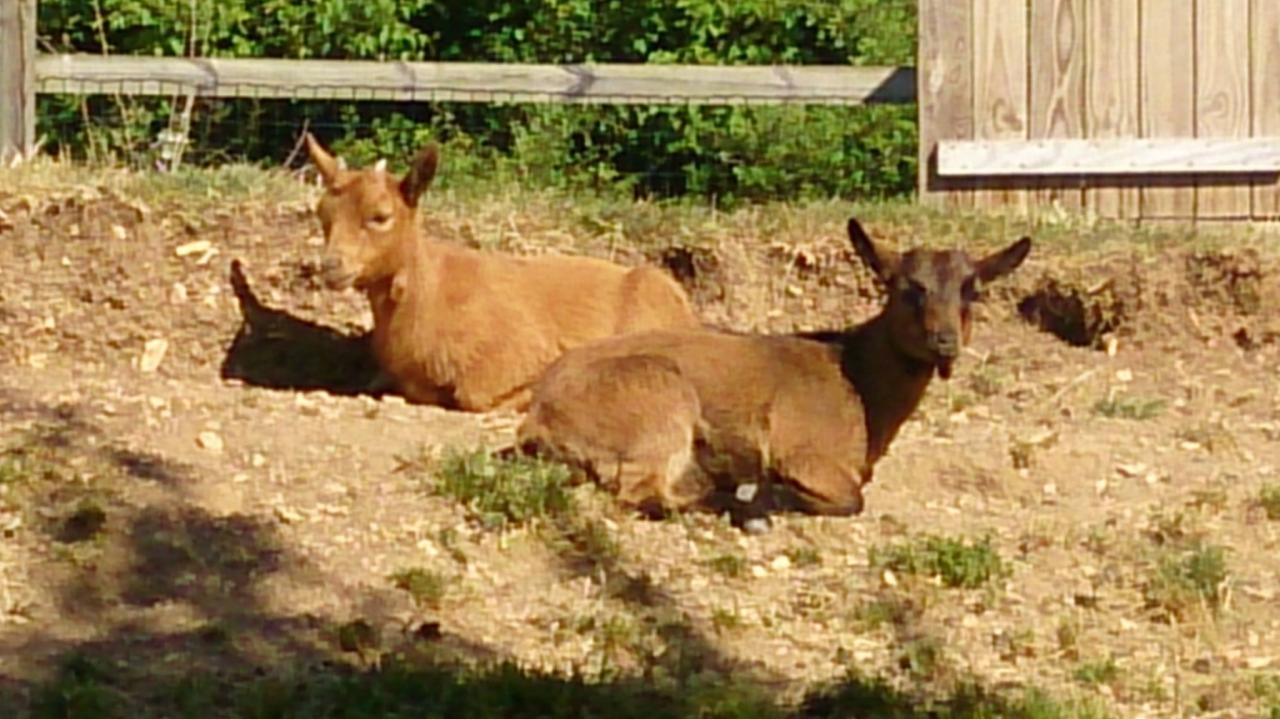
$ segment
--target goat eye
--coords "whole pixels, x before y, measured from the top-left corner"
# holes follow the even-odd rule
[[[923,307],[926,295],[926,291],[924,287],[915,283],[909,283],[903,291],[903,299],[911,306],[918,309]]]
[[[392,221],[392,217],[388,214],[379,213],[373,216],[368,220],[367,224],[376,229],[386,229]]]

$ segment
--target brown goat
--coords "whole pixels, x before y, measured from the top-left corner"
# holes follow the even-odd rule
[[[308,152],[326,187],[316,209],[325,233],[324,281],[333,289],[357,288],[367,294],[374,315],[373,348],[384,375],[409,401],[472,411],[527,408],[532,382],[565,350],[611,335],[664,328],[690,328],[700,326],[685,294],[672,277],[655,267],[630,268],[595,258],[552,255],[523,258],[422,239],[417,219],[417,204],[435,175],[439,151],[433,143],[422,150],[403,179],[393,178],[382,165],[358,171],[344,169],[310,134],[305,135]]]
[[[920,401],[934,373],[946,380],[970,332],[971,306],[981,286],[1019,267],[1031,248],[1030,238],[1023,238],[1003,250],[974,262],[965,252],[916,249],[902,255],[876,246],[853,218],[847,231],[858,256],[888,288],[887,304],[877,316],[847,331],[785,336],[734,334],[710,330],[658,331],[604,340],[564,354],[534,387],[533,406],[517,433],[520,448],[576,465],[617,493],[622,503],[651,512],[685,508],[706,498],[713,487],[737,490],[748,483],[766,491],[758,509],[793,508],[821,514],[852,515],[863,510],[862,487],[872,480],[873,467]]]

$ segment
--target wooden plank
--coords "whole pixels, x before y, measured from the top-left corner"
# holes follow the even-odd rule
[[[1196,89],[1196,137],[1248,137],[1250,133],[1249,84],[1249,18],[1250,0],[1203,0],[1196,3]],[[1197,217],[1248,217],[1251,211],[1251,188],[1245,183],[1214,178],[1197,184]]]
[[[914,102],[916,97],[914,68],[897,67],[809,66],[702,66],[639,64],[559,65],[450,62],[417,63],[407,62],[194,58],[76,55],[41,55],[35,65],[40,92],[91,94],[106,92],[155,95],[194,91],[198,96],[306,99],[367,99],[409,101],[520,101],[562,103],[631,103],[772,104],[791,103],[845,105],[887,102]]]
[[[1251,28],[1254,34],[1250,44],[1253,50],[1252,77],[1252,131],[1255,136],[1271,136],[1280,135],[1280,3],[1275,0],[1253,0]],[[1252,217],[1260,219],[1271,219],[1280,218],[1280,183],[1273,179],[1255,183],[1252,206]]]
[[[1030,40],[1031,56],[1029,121],[1031,139],[1067,138],[1084,138],[1084,116],[1085,24],[1083,0],[1031,0]],[[1055,204],[1068,209],[1079,209],[1083,203],[1082,181],[1064,178],[1056,182],[1040,183],[1044,187],[1034,193],[1037,204]]]
[[[1139,135],[1138,109],[1139,105],[1138,37],[1139,33],[1138,3],[1134,0],[1085,0],[1088,31],[1088,69],[1086,81],[1087,135],[1091,138],[1133,138]],[[1099,216],[1115,218],[1137,218],[1140,213],[1140,197],[1137,187],[1094,187],[1086,190],[1086,205]]]
[[[972,69],[972,4],[967,0],[921,0],[919,4],[917,64],[920,82],[918,90],[919,164],[918,193],[922,201],[933,205],[968,206],[972,205],[972,194],[966,187],[950,186],[940,180],[936,172],[936,146],[939,139],[970,139],[974,132]]]
[[[1027,17],[1022,2],[1006,0],[974,0],[974,101],[975,135],[976,139],[1026,139],[1028,130],[1027,113]],[[975,190],[975,207],[992,207],[1004,205],[1026,206],[1027,192],[1014,187]]]
[[[33,150],[35,139],[35,110],[36,0],[3,0],[0,4],[0,160],[6,160],[15,153],[29,155]]]
[[[942,141],[939,148],[938,169],[942,176],[987,176],[1030,177],[1046,175],[1241,174],[1280,174],[1280,136],[1266,138],[1216,139],[1172,138],[1145,138],[984,141]]]
[[[1145,138],[1186,138],[1195,136],[1195,122],[1194,3],[1183,0],[1142,0],[1140,42],[1141,64],[1141,136]],[[1143,187],[1141,191],[1141,214],[1143,218],[1193,218],[1195,214],[1195,191],[1192,185],[1181,187]]]

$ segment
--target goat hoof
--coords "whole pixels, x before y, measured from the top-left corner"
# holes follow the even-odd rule
[[[772,528],[772,523],[768,517],[757,517],[746,520],[742,526],[744,532],[753,535],[761,535],[769,532]]]

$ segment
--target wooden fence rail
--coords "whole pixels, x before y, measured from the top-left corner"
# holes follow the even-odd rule
[[[194,94],[201,97],[350,100],[588,103],[621,104],[778,104],[785,103],[842,105],[915,101],[914,71],[910,68],[837,66],[703,66],[636,64],[559,65],[504,63],[294,60],[65,55],[39,55],[35,67],[36,91],[46,93],[90,94],[113,91],[131,95]]]

